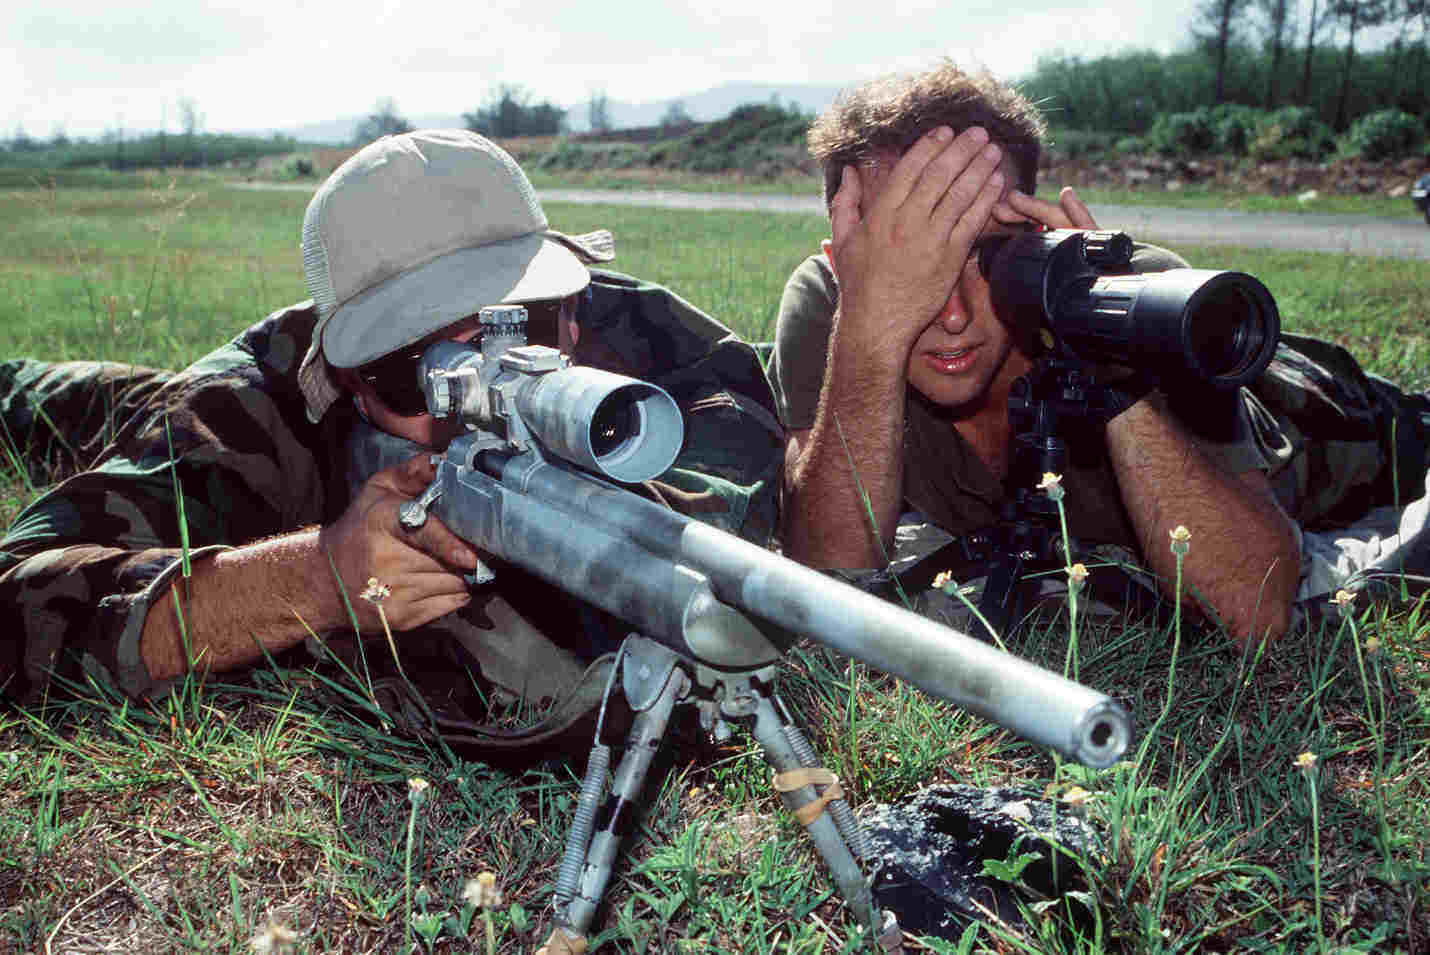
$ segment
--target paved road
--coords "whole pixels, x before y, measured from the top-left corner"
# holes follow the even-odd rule
[[[1369,255],[1430,260],[1430,229],[1419,218],[1394,219],[1335,214],[1252,213],[1213,210],[1104,205],[1093,208],[1101,225],[1123,229],[1139,239],[1146,239],[1169,245],[1233,245]],[[763,195],[582,189],[551,189],[538,191],[542,201],[644,205],[676,208],[809,213],[823,215],[823,203],[815,196]]]
[[[1392,219],[1339,214],[1252,213],[1197,209],[1104,205],[1093,208],[1101,225],[1128,231],[1133,237],[1170,245],[1233,245],[1430,260],[1430,230],[1420,218]],[[816,196],[704,193],[662,190],[545,189],[537,191],[542,201],[639,205],[673,208],[825,214],[822,203]],[[240,187],[312,190],[311,184],[245,183]]]

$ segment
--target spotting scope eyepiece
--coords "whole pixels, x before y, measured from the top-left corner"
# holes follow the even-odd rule
[[[1189,269],[1130,274],[1133,242],[1124,232],[1060,230],[1017,236],[984,251],[979,263],[991,286],[995,309],[1003,320],[1021,331],[1041,329],[1049,333],[1054,347],[1082,361],[1133,366],[1164,383],[1231,389],[1246,385],[1262,373],[1274,355],[1281,326],[1275,300],[1262,282],[1243,272]]]

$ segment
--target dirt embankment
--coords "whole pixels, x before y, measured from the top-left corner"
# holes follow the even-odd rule
[[[1128,188],[1159,192],[1173,192],[1192,186],[1208,186],[1228,193],[1298,195],[1313,189],[1321,194],[1381,195],[1396,199],[1407,195],[1414,179],[1430,169],[1430,159],[1417,158],[1380,162],[1352,159],[1319,162],[1295,159],[1261,163],[1250,160],[1227,159],[1175,160],[1153,155],[1071,160],[1045,155],[1039,182],[1080,187]]]
[[[1041,183],[1085,187],[1127,188],[1157,192],[1173,192],[1193,186],[1206,186],[1231,193],[1252,194],[1298,195],[1313,189],[1322,194],[1380,195],[1392,198],[1406,197],[1415,178],[1430,170],[1430,157],[1377,162],[1349,159],[1320,162],[1294,159],[1259,163],[1249,159],[1213,158],[1178,160],[1149,154],[1085,159],[1067,159],[1054,152],[1043,156],[1039,178]],[[559,137],[523,137],[500,141],[522,163],[532,163],[558,144]],[[318,175],[327,175],[356,150],[348,148],[316,150],[315,157]],[[790,164],[790,174],[816,174],[811,161]],[[630,131],[619,131],[602,137],[582,136],[577,139],[631,140]],[[623,175],[640,176],[641,170],[622,168]],[[655,179],[664,170],[649,170]]]

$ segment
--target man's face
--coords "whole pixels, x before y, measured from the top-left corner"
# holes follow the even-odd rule
[[[978,252],[984,244],[1028,230],[1028,223],[1009,225],[999,221],[996,214],[987,221],[945,305],[919,336],[910,354],[906,372],[909,384],[940,407],[976,409],[988,396],[990,388],[996,382],[1005,386],[1028,369],[1030,362],[1016,346],[1009,328],[995,315],[989,286],[978,266]],[[860,167],[863,214],[883,189],[897,157],[891,157],[874,165]],[[1019,179],[1012,159],[1005,154],[1002,170],[1009,188]]]
[[[359,405],[373,425],[383,431],[435,450],[441,450],[465,429],[456,418],[439,419],[426,412],[416,385],[417,373],[416,365],[425,347],[438,341],[479,343],[480,329],[477,316],[473,314],[394,353],[354,369],[338,369],[339,379],[354,395]],[[562,299],[523,303],[528,311],[527,344],[548,345],[570,355],[579,336],[579,329],[575,317],[579,295]]]

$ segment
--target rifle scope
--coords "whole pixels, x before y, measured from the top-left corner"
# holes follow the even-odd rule
[[[635,484],[658,476],[672,465],[683,443],[683,420],[676,402],[659,386],[596,368],[570,365],[568,358],[552,347],[525,344],[525,309],[520,306],[499,306],[481,310],[484,333],[481,351],[468,344],[445,341],[428,346],[417,368],[429,411],[437,418],[459,415],[468,431],[483,431],[501,437],[507,451],[525,450],[529,439],[534,439],[544,450],[571,463],[618,482]],[[487,336],[488,312],[501,322],[500,335]]]
[[[1132,366],[1161,381],[1233,389],[1254,380],[1273,358],[1280,329],[1278,308],[1270,292],[1259,280],[1242,272],[1192,269],[1130,274],[1133,242],[1125,232],[1058,230],[1017,236],[983,250],[979,265],[990,283],[995,308],[1002,319],[1021,331],[1039,328],[1052,335],[1052,345],[1083,361]]]

